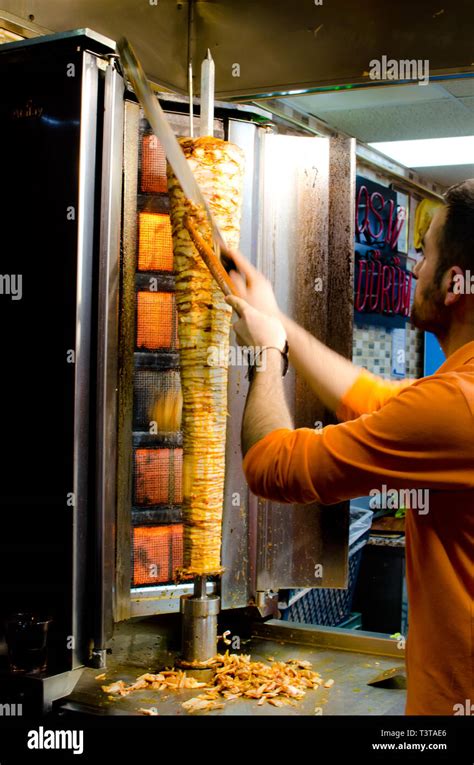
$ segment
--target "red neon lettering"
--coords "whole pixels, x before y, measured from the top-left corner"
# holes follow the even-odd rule
[[[367,188],[364,186],[360,186],[358,193],[357,199],[356,210],[356,229],[359,234],[364,233],[369,223],[369,197]],[[362,226],[359,225],[359,212],[361,205],[361,198],[362,194],[365,194],[365,206],[364,217]]]
[[[402,282],[405,283],[405,273],[398,265],[395,269],[393,267],[394,277],[392,289],[392,298],[393,310],[395,314],[399,314],[402,304],[403,291]],[[397,301],[395,304],[395,289],[397,286]],[[395,276],[398,275],[398,278]]]
[[[403,315],[408,316],[410,309],[411,290],[412,280],[412,272],[406,274],[405,285],[405,291],[403,309]]]
[[[368,280],[367,265],[367,261],[363,260],[359,260],[359,269],[357,289],[356,293],[355,306],[356,310],[361,311],[364,309],[367,301],[368,293]],[[364,299],[365,300],[361,301],[361,290],[362,276],[365,272],[365,288]]]
[[[395,201],[391,200],[389,202],[389,207],[388,224],[387,231],[386,242],[391,242],[392,232],[393,220],[394,202]]]
[[[400,207],[397,213],[397,217],[393,231],[392,236],[388,238],[390,245],[391,249],[395,249],[402,229],[405,221],[406,215],[405,207]]]
[[[379,229],[377,233],[373,232],[370,227],[370,220],[369,223],[369,232],[371,236],[375,239],[379,239],[382,234],[383,236],[384,229],[384,225],[382,217],[380,213],[383,209],[385,205],[385,200],[381,193],[377,192],[373,192],[370,198],[370,207],[374,215],[378,219],[379,225]],[[380,200],[381,206],[378,208],[375,207],[375,201],[376,199]]]
[[[378,260],[374,260],[371,265],[372,265],[370,276],[369,305],[370,310],[375,311],[377,308],[379,303],[381,280],[380,282],[381,268],[381,264]],[[376,290],[374,294],[374,281],[376,285]],[[375,268],[377,265],[377,275],[375,275]]]
[[[387,303],[386,311],[391,312],[390,294],[390,289],[392,284],[391,271],[391,267],[386,265],[382,267],[382,276],[381,280],[382,284],[381,293],[382,297],[381,302],[380,312],[383,313],[385,309],[385,304]],[[385,277],[387,273],[388,277],[387,283]]]

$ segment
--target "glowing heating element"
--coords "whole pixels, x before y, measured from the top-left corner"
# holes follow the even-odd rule
[[[174,293],[165,292],[156,292],[138,291],[137,296],[137,348],[141,350],[171,350],[177,348],[177,316]]]
[[[166,157],[163,149],[157,138],[153,135],[148,135],[143,137],[142,142],[141,167],[141,192],[166,193],[167,189]]]
[[[144,212],[139,214],[139,236],[138,259],[138,271],[154,270],[173,271],[173,252],[171,227],[169,215],[158,213],[146,213]]]
[[[171,581],[175,578],[176,569],[182,565],[183,555],[183,524],[175,524],[152,527],[138,526],[133,528],[133,586],[156,585]]]
[[[135,454],[135,504],[145,506],[164,504],[169,505],[180,504],[182,500],[182,449],[166,449],[136,449]]]

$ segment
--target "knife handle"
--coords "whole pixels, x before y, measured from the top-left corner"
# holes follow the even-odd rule
[[[192,223],[190,216],[186,215],[184,219],[184,225],[188,231],[195,246],[212,275],[226,297],[230,294],[240,297],[233,282],[230,278],[213,250],[201,236]]]

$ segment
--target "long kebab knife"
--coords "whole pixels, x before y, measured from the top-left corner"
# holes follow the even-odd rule
[[[235,266],[230,256],[225,256],[226,270],[219,260],[220,248],[227,250],[225,241],[189,165],[160,105],[149,84],[143,69],[134,52],[132,47],[126,38],[121,38],[117,44],[117,48],[123,68],[134,89],[135,93],[156,136],[162,145],[168,160],[187,198],[196,204],[202,206],[205,210],[211,226],[216,254],[216,260],[224,272]],[[222,273],[219,278],[213,272],[214,277],[222,289]]]

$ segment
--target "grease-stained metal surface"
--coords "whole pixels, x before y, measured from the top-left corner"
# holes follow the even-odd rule
[[[296,182],[293,191],[295,237],[293,251],[288,254],[289,268],[294,269],[294,305],[292,314],[299,325],[325,343],[328,330],[328,286],[333,267],[329,267],[328,252],[330,188],[329,181],[332,138],[299,138],[292,140],[298,149],[298,155],[305,158],[303,163],[300,159]],[[295,384],[295,426],[315,428],[324,420],[324,407],[309,386],[301,377],[297,377]]]
[[[133,422],[133,388],[136,308],[135,279],[137,234],[136,227],[136,194],[138,174],[138,140],[139,108],[137,104],[125,101],[124,145],[123,210],[123,229],[121,275],[121,298],[119,310],[120,320],[119,355],[118,420],[117,504],[117,530],[116,591],[114,609],[114,617],[117,622],[130,616],[131,555],[131,518],[133,466],[131,449]]]
[[[352,138],[341,136],[330,138],[329,187],[329,224],[328,271],[327,324],[326,345],[348,359],[352,359],[354,282],[355,201],[356,141]]]
[[[471,0],[452,0],[448,3],[419,0],[415,3],[403,0],[386,7],[376,0],[359,3],[349,0],[334,0],[316,3],[311,0],[199,0],[160,0],[154,4],[132,0],[76,0],[73,4],[62,0],[30,0],[26,6],[23,0],[4,0],[3,7],[9,12],[32,19],[35,23],[52,31],[62,31],[79,27],[89,27],[115,40],[126,34],[136,49],[149,78],[184,93],[187,91],[187,62],[189,49],[195,63],[195,92],[199,93],[199,63],[205,58],[208,47],[216,64],[216,97],[221,98],[238,98],[251,94],[263,95],[347,83],[374,83],[369,77],[370,61],[385,55],[394,59],[429,60],[431,74],[463,68],[472,71],[472,37],[474,10]],[[189,27],[191,4],[193,24]]]
[[[116,552],[114,535],[109,532],[115,526],[117,478],[116,470],[109,469],[117,463],[117,423],[119,293],[121,230],[123,147],[124,105],[124,83],[114,66],[108,65],[105,78],[104,126],[101,231],[101,255],[99,265],[99,285],[97,375],[97,449],[98,476],[97,481],[97,525],[98,577],[100,581],[96,589],[99,597],[101,616],[94,638],[95,651],[99,647],[103,651],[107,640],[113,633],[113,601]]]
[[[324,287],[326,317],[324,342],[330,348],[348,359],[352,359],[353,317],[353,294],[355,195],[355,178],[356,166],[355,139],[344,136],[332,136],[329,140],[329,166],[328,183],[329,205],[328,216],[326,281]],[[349,502],[345,501],[324,509],[322,517],[328,522],[337,522],[348,540],[349,518]],[[337,545],[332,553],[328,546],[338,541],[336,535],[328,535],[324,554],[331,559],[340,553]],[[333,413],[324,409],[321,418],[325,425],[337,423],[337,419]],[[348,557],[344,561],[344,575],[348,578]],[[302,394],[307,398],[312,399],[310,389],[305,389]]]
[[[257,265],[273,284],[280,308],[310,332],[324,341],[327,333],[328,299],[328,235],[330,152],[330,139],[264,134],[261,143],[261,179],[259,195],[260,255]],[[258,541],[256,559],[257,591],[287,587],[345,587],[347,582],[347,509],[323,508],[316,504],[296,505],[261,501],[258,505],[256,524]],[[286,379],[286,393],[297,427],[318,427],[323,418],[324,409],[308,387],[292,373]],[[350,332],[350,324],[343,331]]]
[[[228,374],[228,414],[226,438],[226,469],[222,531],[222,564],[225,570],[221,580],[221,604],[223,609],[245,607],[253,595],[250,573],[249,530],[249,491],[242,468],[241,435],[241,426],[248,386],[247,371],[236,341],[235,335],[231,330],[230,343],[230,354]],[[247,257],[251,257],[251,247],[254,240],[254,187],[258,171],[258,165],[255,155],[255,146],[260,128],[250,122],[229,120],[228,129],[228,140],[239,146],[244,153],[245,159],[244,166],[242,210],[239,247]]]
[[[325,681],[332,679],[335,684],[330,688],[320,687],[316,690],[309,690],[304,697],[293,706],[271,707],[267,704],[258,707],[255,699],[224,701],[224,708],[197,714],[258,716],[265,715],[400,715],[404,713],[405,694],[403,690],[373,687],[366,684],[382,672],[403,665],[403,654],[384,655],[384,640],[358,635],[354,639],[359,651],[347,649],[351,642],[351,632],[339,639],[337,631],[323,630],[321,642],[326,641],[327,645],[318,645],[318,631],[304,628],[277,626],[275,630],[276,639],[253,636],[246,642],[242,641],[240,652],[251,655],[252,660],[268,662],[293,659],[308,660]],[[151,622],[140,622],[131,629],[129,625],[126,629],[127,635],[115,638],[114,653],[109,658],[106,679],[99,681],[94,679],[101,671],[86,669],[72,694],[66,700],[77,711],[81,709],[97,714],[113,715],[118,714],[138,715],[140,708],[153,708],[160,715],[188,715],[182,706],[183,702],[200,694],[200,689],[177,691],[137,691],[124,698],[111,697],[100,688],[120,679],[130,683],[146,671],[154,672],[172,666],[178,654],[175,648],[169,648],[164,634]],[[275,621],[261,629],[262,634],[273,634]],[[346,646],[346,650],[335,647],[339,640]],[[285,640],[285,630],[289,637],[292,642]],[[192,675],[200,678],[199,670]]]

